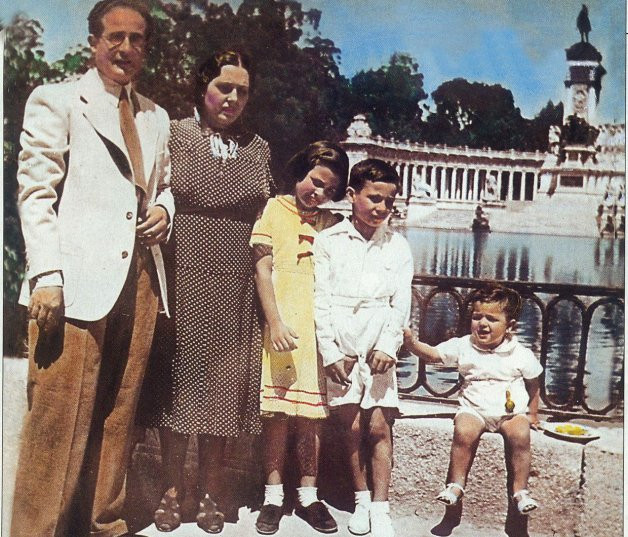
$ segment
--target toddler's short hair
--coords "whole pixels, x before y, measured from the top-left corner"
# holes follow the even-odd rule
[[[515,290],[499,284],[490,284],[475,291],[472,296],[471,304],[476,302],[485,303],[499,303],[501,306],[508,320],[517,320],[522,310],[522,300],[520,294]]]
[[[366,181],[377,182],[384,182],[396,185],[398,192],[400,187],[401,181],[399,176],[393,167],[389,164],[382,160],[373,158],[369,158],[359,162],[352,167],[349,180],[349,186],[358,192],[363,188]]]

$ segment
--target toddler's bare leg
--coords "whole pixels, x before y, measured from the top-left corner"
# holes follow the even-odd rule
[[[320,447],[320,426],[321,420],[317,419],[311,419],[298,417],[296,420],[296,446],[297,456],[300,473],[300,485],[303,487],[315,487],[317,478]]]
[[[390,422],[387,415],[387,409],[377,407],[372,410],[370,418],[368,434],[369,442],[371,446],[371,457],[373,485],[373,501],[388,501],[388,494],[392,468],[392,430]]]
[[[287,416],[283,415],[263,418],[263,440],[264,446],[263,450],[264,466],[266,477],[266,483],[269,485],[279,485],[283,483],[283,473],[287,442],[288,437],[289,421]]]
[[[506,462],[512,473],[512,479],[513,493],[527,488],[531,462],[530,439],[530,425],[528,420],[525,415],[518,415],[503,423],[500,428],[500,432],[504,438]]]
[[[363,491],[368,490],[365,459],[362,447],[361,411],[359,405],[355,404],[349,404],[337,407],[335,411],[341,425],[344,444],[348,458],[355,491]]]
[[[454,433],[450,455],[450,461],[447,478],[447,483],[459,483],[463,488],[466,484],[467,477],[477,450],[480,438],[484,430],[484,424],[476,417],[469,414],[462,413],[457,415],[454,421]],[[454,489],[454,494],[460,495],[459,489]]]

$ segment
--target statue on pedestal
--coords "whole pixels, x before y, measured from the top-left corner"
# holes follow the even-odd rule
[[[490,232],[490,228],[489,221],[487,215],[483,211],[482,205],[477,205],[475,211],[475,217],[470,228],[474,231]]]
[[[483,199],[486,201],[495,201],[499,199],[498,186],[497,178],[491,174],[487,174],[486,178],[485,189],[485,194]]]
[[[591,30],[591,24],[588,15],[588,8],[584,3],[580,12],[577,18],[577,27],[580,33],[581,37],[581,42],[585,42],[588,43],[589,41],[588,35]]]

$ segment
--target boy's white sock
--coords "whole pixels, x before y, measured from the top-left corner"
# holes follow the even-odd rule
[[[317,487],[297,487],[298,499],[302,507],[306,507],[318,501],[317,494]]]
[[[269,505],[282,506],[284,498],[283,484],[273,485],[265,484],[265,494],[264,505]]]
[[[382,514],[385,513],[389,513],[390,510],[388,501],[372,501],[371,503],[370,510],[372,515]]]
[[[355,494],[355,504],[358,505],[363,505],[367,507],[371,504],[371,493],[368,489],[364,491],[356,491]]]

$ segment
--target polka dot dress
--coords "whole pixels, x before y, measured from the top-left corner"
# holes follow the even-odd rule
[[[208,134],[203,133],[196,119],[191,118],[171,123],[172,190],[177,208],[170,242],[164,252],[168,272],[169,300],[173,317],[169,320],[161,315],[158,323],[140,410],[146,425],[168,428],[181,433],[236,436],[242,431],[256,434],[260,432],[259,407],[259,392],[261,369],[261,332],[253,276],[252,250],[248,243],[255,218],[269,196],[272,180],[269,168],[270,153],[267,143],[256,135],[240,144],[235,158],[216,157],[212,153]]]

